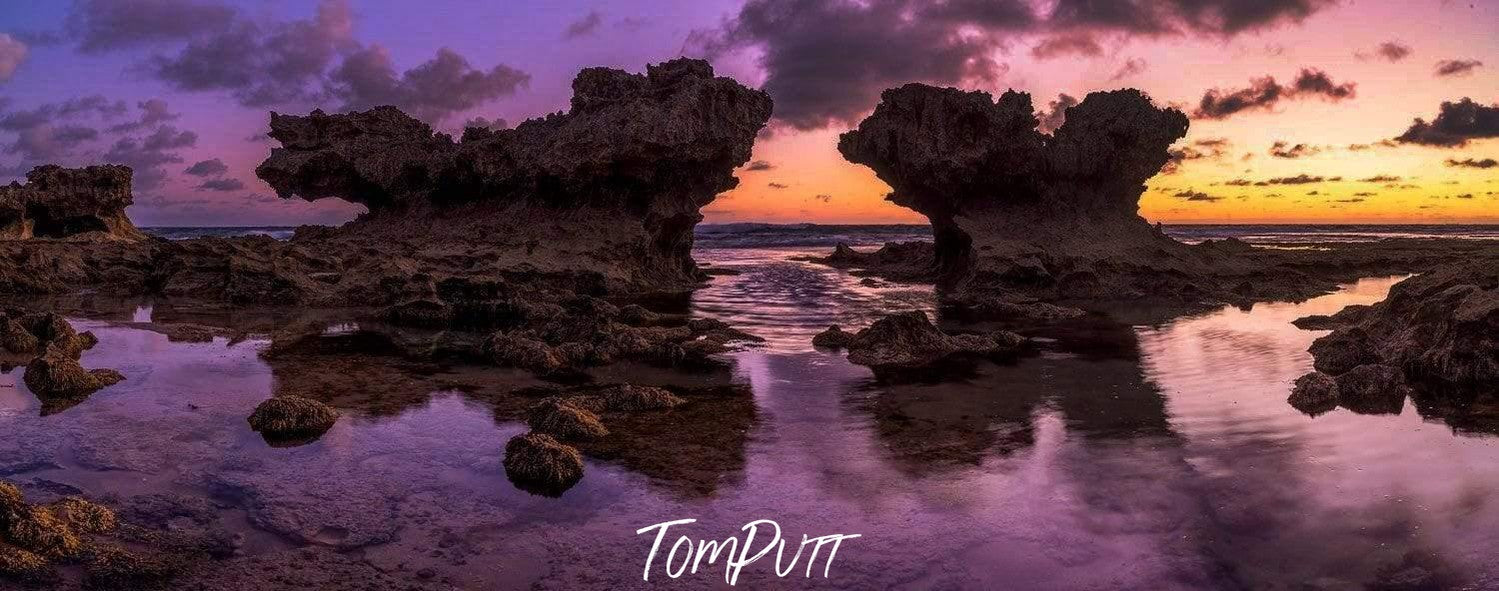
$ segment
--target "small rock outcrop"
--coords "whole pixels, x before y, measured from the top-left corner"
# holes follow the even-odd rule
[[[558,496],[582,479],[584,467],[581,454],[576,448],[561,443],[549,435],[534,432],[517,436],[507,442],[503,464],[508,478],[522,490],[546,496]]]
[[[608,435],[608,431],[594,412],[560,397],[548,397],[535,405],[527,412],[527,423],[534,432],[546,434],[558,439],[567,440],[595,439]]]
[[[23,380],[29,390],[44,403],[44,414],[49,414],[48,409],[64,409],[98,390],[123,380],[123,375],[112,369],[84,369],[79,361],[83,352],[98,344],[97,338],[90,332],[78,333],[61,315],[45,312],[29,312],[21,310],[8,310],[0,313],[0,348],[7,358],[18,362],[24,361],[26,369]]]
[[[117,165],[90,166],[85,168],[65,168],[54,164],[34,168],[27,175],[27,182],[0,186],[0,240],[55,239],[74,241],[137,241],[146,238],[130,221],[124,209],[132,204],[131,180],[132,172],[129,167]]]
[[[843,331],[839,325],[831,325],[828,329],[814,336],[811,342],[814,347],[834,349],[843,349],[848,347],[855,339],[855,334]]]
[[[985,335],[970,334],[948,335],[932,324],[924,312],[913,311],[885,316],[857,333],[847,347],[849,362],[870,367],[878,375],[898,376],[912,372],[940,368],[944,363],[966,359],[1017,356],[1027,343],[1025,338],[1013,333],[1001,331]]]
[[[716,77],[707,61],[680,59],[648,67],[645,75],[604,68],[586,68],[575,78],[570,112],[527,121],[506,130],[468,129],[458,142],[392,107],[332,116],[318,111],[306,116],[272,114],[270,136],[282,143],[255,171],[283,197],[314,200],[333,196],[365,205],[371,213],[333,233],[336,240],[394,237],[413,245],[413,251],[442,246],[442,254],[462,249],[479,270],[495,278],[527,276],[584,293],[596,290],[618,293],[689,290],[701,278],[690,256],[694,226],[703,218],[698,210],[738,183],[732,170],[749,159],[754,138],[771,114],[771,99],[728,78]],[[426,268],[439,273],[450,265],[431,265]]]
[[[250,426],[273,445],[301,445],[315,440],[332,427],[340,416],[338,411],[319,401],[297,396],[288,395],[274,397],[259,404],[248,419]]]

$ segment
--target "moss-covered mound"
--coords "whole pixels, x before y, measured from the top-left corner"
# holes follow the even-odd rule
[[[533,432],[514,437],[507,443],[504,464],[508,478],[523,490],[548,496],[557,496],[575,484],[583,475],[582,457],[576,448],[561,443],[549,435]]]
[[[595,439],[608,435],[608,431],[595,413],[560,397],[548,397],[535,405],[527,412],[527,423],[535,432],[542,433],[561,439]]]
[[[606,388],[595,394],[604,410],[626,412],[668,409],[687,403],[684,399],[673,394],[669,391],[658,387],[623,384]]]
[[[336,410],[321,402],[297,396],[288,395],[271,398],[259,404],[248,419],[250,426],[273,444],[282,443],[302,444],[315,440],[335,424],[340,415]]]

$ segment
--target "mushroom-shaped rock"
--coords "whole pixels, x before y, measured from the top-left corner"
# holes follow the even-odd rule
[[[549,435],[534,432],[513,437],[506,445],[504,465],[508,478],[523,490],[547,496],[558,496],[582,479],[584,465],[581,455],[576,448],[561,443]]]
[[[932,367],[946,361],[963,358],[1005,356],[1020,353],[1026,339],[1016,334],[1002,331],[987,335],[948,335],[933,325],[921,310],[887,315],[859,332],[848,346],[848,360],[853,363],[868,366],[877,371],[897,371]]]
[[[1314,372],[1305,375],[1295,381],[1292,392],[1288,398],[1288,403],[1301,412],[1312,415],[1320,414],[1333,410],[1339,403],[1339,394],[1336,381],[1328,375],[1318,372]]]
[[[595,439],[605,436],[609,433],[595,413],[560,397],[548,397],[534,405],[527,413],[527,422],[534,432],[543,433],[562,440]]]
[[[817,347],[835,349],[842,349],[847,347],[854,341],[855,334],[843,331],[839,325],[830,325],[828,329],[814,336],[812,340],[813,347]]]
[[[298,396],[289,395],[273,397],[259,404],[248,419],[250,426],[272,444],[298,445],[314,441],[333,426],[340,416],[337,410],[321,402]]]

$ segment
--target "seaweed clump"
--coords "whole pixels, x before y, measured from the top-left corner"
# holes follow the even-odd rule
[[[504,465],[508,477],[517,487],[532,493],[548,496],[558,496],[578,482],[583,476],[582,456],[576,448],[561,443],[548,434],[532,432],[514,437],[507,443]]]
[[[287,395],[271,398],[259,404],[248,419],[251,428],[261,434],[272,446],[292,446],[313,442],[334,425],[340,415],[336,410],[321,402],[298,396]]]

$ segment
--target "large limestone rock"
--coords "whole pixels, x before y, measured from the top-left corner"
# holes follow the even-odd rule
[[[92,166],[72,169],[54,165],[35,167],[28,173],[26,184],[14,183],[0,188],[0,240],[21,240],[37,238],[89,241],[119,240],[136,241],[145,237],[130,221],[123,210],[132,203],[131,183],[132,173],[130,167],[115,165]]]
[[[1168,147],[1187,132],[1188,118],[1177,110],[1158,108],[1137,89],[1094,93],[1067,111],[1066,122],[1051,135],[1040,133],[1029,94],[1008,91],[995,102],[988,93],[910,84],[886,91],[873,114],[840,138],[839,151],[850,161],[868,166],[894,189],[887,199],[926,215],[933,225],[939,282],[950,300],[1016,294],[1052,300],[1115,300],[1164,295],[1190,301],[1217,287],[1197,284],[1209,270],[1205,253],[1164,236],[1136,213],[1144,185],[1169,160]]]
[[[495,278],[525,277],[581,292],[631,293],[688,290],[701,278],[690,256],[693,227],[703,218],[698,210],[738,183],[731,171],[748,160],[754,139],[771,114],[771,99],[728,78],[716,77],[706,61],[680,59],[649,67],[644,75],[603,68],[584,69],[575,79],[571,111],[527,121],[509,130],[468,129],[458,142],[390,106],[348,114],[272,115],[270,136],[282,143],[256,172],[283,197],[313,200],[335,196],[367,206],[371,213],[337,231],[317,237],[326,244],[395,241],[412,252],[413,265],[435,275],[458,272]]]

